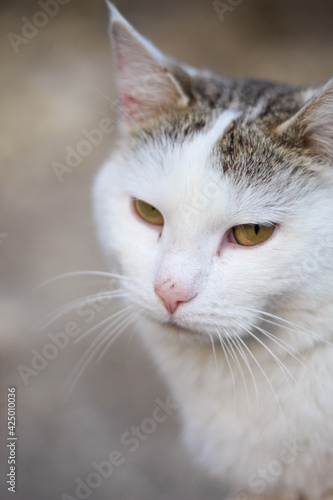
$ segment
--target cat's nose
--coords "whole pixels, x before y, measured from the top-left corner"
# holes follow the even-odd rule
[[[166,281],[155,285],[154,289],[156,294],[162,299],[166,308],[170,314],[174,314],[180,304],[190,301],[195,295],[182,289],[177,283],[168,280]]]

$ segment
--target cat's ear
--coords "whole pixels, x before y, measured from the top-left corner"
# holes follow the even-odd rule
[[[297,114],[277,128],[277,133],[282,136],[288,141],[300,146],[308,153],[323,159],[328,159],[331,163],[333,160],[333,78],[321,90],[314,92],[314,94]]]
[[[190,102],[189,77],[180,67],[172,67],[172,63],[149,42],[142,37],[121,15],[111,3],[107,2],[111,15],[111,41],[115,54],[117,74],[117,79],[121,101],[121,118],[126,122],[141,122],[171,109],[185,108]]]

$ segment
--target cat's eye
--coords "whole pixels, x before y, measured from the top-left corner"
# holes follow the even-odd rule
[[[134,200],[134,207],[136,212],[141,219],[148,223],[155,225],[160,226],[164,224],[164,220],[162,214],[153,206],[141,200]]]
[[[234,238],[239,245],[246,246],[254,246],[264,242],[271,236],[275,228],[274,225],[248,224],[244,224],[242,225],[236,226],[232,229]]]

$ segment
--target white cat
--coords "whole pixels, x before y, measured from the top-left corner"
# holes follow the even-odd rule
[[[233,495],[321,498],[333,488],[333,321],[333,80],[320,90],[302,90],[264,82],[227,80],[205,71],[198,71],[167,58],[136,32],[111,4],[111,38],[117,64],[117,79],[121,98],[118,145],[98,176],[94,191],[96,218],[102,245],[113,269],[123,277],[118,281],[135,315],[138,328],[150,349],[156,364],[165,376],[181,409],[185,441],[198,461],[229,487]]]

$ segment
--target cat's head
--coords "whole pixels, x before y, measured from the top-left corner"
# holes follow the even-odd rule
[[[253,81],[232,82],[203,71],[196,71],[165,56],[139,35],[115,9],[111,6],[111,40],[115,55],[120,99],[119,110],[119,143],[97,178],[94,195],[99,233],[106,253],[124,279],[121,283],[129,300],[141,314],[177,333],[195,332],[203,338],[235,333],[248,335],[252,324],[260,322],[260,312],[305,309],[316,312],[328,297],[332,298],[333,192],[333,80],[320,90],[295,90],[285,86]]]

